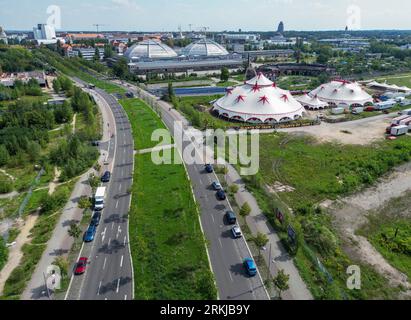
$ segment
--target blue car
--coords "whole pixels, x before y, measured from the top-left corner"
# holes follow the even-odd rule
[[[87,242],[92,242],[94,239],[96,231],[96,226],[94,225],[90,225],[86,232],[84,236],[84,241]]]
[[[252,277],[257,275],[257,270],[256,265],[253,259],[249,258],[246,258],[244,261],[244,266],[247,274]]]
[[[205,169],[207,173],[213,173],[214,171],[213,166],[210,164],[206,164]]]

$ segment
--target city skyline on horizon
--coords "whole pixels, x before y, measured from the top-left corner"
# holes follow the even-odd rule
[[[323,0],[262,0],[257,3],[250,0],[226,0],[222,2],[215,0],[208,0],[206,7],[203,0],[194,0],[189,3],[183,0],[175,0],[172,4],[164,0],[156,0],[148,3],[141,0],[89,0],[85,2],[74,0],[67,5],[67,1],[61,0],[50,3],[45,0],[40,0],[35,3],[27,0],[21,0],[19,5],[8,0],[0,0],[0,6],[4,8],[0,14],[0,24],[6,30],[31,31],[33,27],[39,23],[46,23],[49,17],[47,10],[51,5],[58,6],[61,11],[61,27],[56,31],[97,31],[94,24],[102,24],[99,31],[103,32],[116,31],[157,32],[178,31],[179,26],[185,31],[199,31],[207,26],[211,32],[227,31],[262,32],[276,31],[278,23],[284,21],[286,31],[343,31],[348,24],[350,30],[411,30],[411,22],[407,19],[407,15],[411,10],[411,3],[404,3],[400,0],[393,0],[390,6],[381,11],[377,9],[379,2],[382,7],[383,1],[359,0],[338,0],[333,3]],[[232,15],[226,15],[234,4],[240,4],[235,7],[236,12]],[[15,20],[16,12],[19,12],[20,18]],[[154,11],[156,15],[155,19],[151,16]],[[22,13],[21,6],[26,8]],[[351,28],[350,23],[355,24]]]

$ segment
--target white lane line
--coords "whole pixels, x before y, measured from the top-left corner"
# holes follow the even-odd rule
[[[107,261],[107,258],[105,258],[103,266],[103,270],[105,270],[106,265]]]
[[[118,226],[118,230],[117,233],[116,238],[117,240],[119,236],[122,232],[121,228],[122,227]]]
[[[102,285],[102,281],[100,281],[97,294],[99,297],[100,293],[100,290]]]
[[[121,183],[119,186],[119,191],[121,191],[122,185]]]
[[[115,223],[113,221],[112,224],[111,230],[115,229],[114,228]]]
[[[117,201],[116,204],[115,208],[117,209],[119,205],[119,201]]]
[[[125,299],[123,300],[127,300],[127,295],[125,295]]]
[[[213,222],[214,224],[215,222],[215,220],[214,215],[211,215]]]
[[[102,235],[102,242],[104,242],[106,234],[107,228],[105,228],[101,235]]]
[[[229,275],[232,282],[234,281],[232,276],[230,271],[229,274]]]
[[[118,279],[117,286],[116,294],[117,293],[119,293],[120,283],[120,279]]]
[[[108,242],[108,246],[110,246],[111,241],[111,237]]]
[[[219,243],[221,247],[222,249],[223,247],[221,240],[222,239],[219,239]]]
[[[127,236],[125,236],[124,239],[124,247],[126,244],[127,240]]]
[[[123,266],[124,256],[121,257],[120,268],[124,267]]]

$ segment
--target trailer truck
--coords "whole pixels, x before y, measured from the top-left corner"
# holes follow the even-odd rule
[[[104,209],[105,205],[106,187],[100,187],[98,188],[97,188],[94,200],[94,208],[96,211],[100,211]]]
[[[391,136],[399,136],[404,135],[408,133],[408,126],[404,125],[398,125],[400,126],[392,127],[391,130]]]

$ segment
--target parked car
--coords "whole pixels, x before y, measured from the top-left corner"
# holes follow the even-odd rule
[[[225,216],[226,218],[227,223],[231,225],[232,225],[236,224],[237,220],[235,213],[232,211],[227,211]]]
[[[81,275],[85,273],[87,266],[88,262],[88,258],[84,257],[83,257],[81,258],[80,258],[76,265],[74,274],[77,275]]]
[[[238,226],[236,226],[232,228],[232,232],[234,239],[237,239],[242,237],[242,233],[240,227]]]
[[[213,182],[212,186],[215,191],[223,190],[222,189],[222,187],[220,183],[218,182]]]
[[[213,166],[210,164],[206,164],[205,169],[207,173],[213,173],[214,171]]]
[[[96,226],[90,224],[90,225],[86,232],[84,236],[84,242],[92,242],[94,239],[96,231]]]
[[[110,182],[111,176],[111,172],[107,171],[103,174],[103,175],[101,179],[101,180],[103,183],[107,183]]]
[[[91,223],[92,225],[97,226],[100,224],[101,216],[101,212],[95,212],[92,218]]]
[[[99,147],[100,146],[100,142],[98,141],[92,141],[91,145],[92,143],[92,146]]]
[[[253,259],[249,258],[246,258],[243,263],[247,274],[252,277],[257,275],[257,270],[256,265]]]
[[[372,112],[376,110],[374,106],[367,106],[369,107],[365,107],[364,111],[368,112]]]
[[[226,200],[226,195],[224,191],[225,190],[219,190],[217,193],[217,198],[221,201]]]

